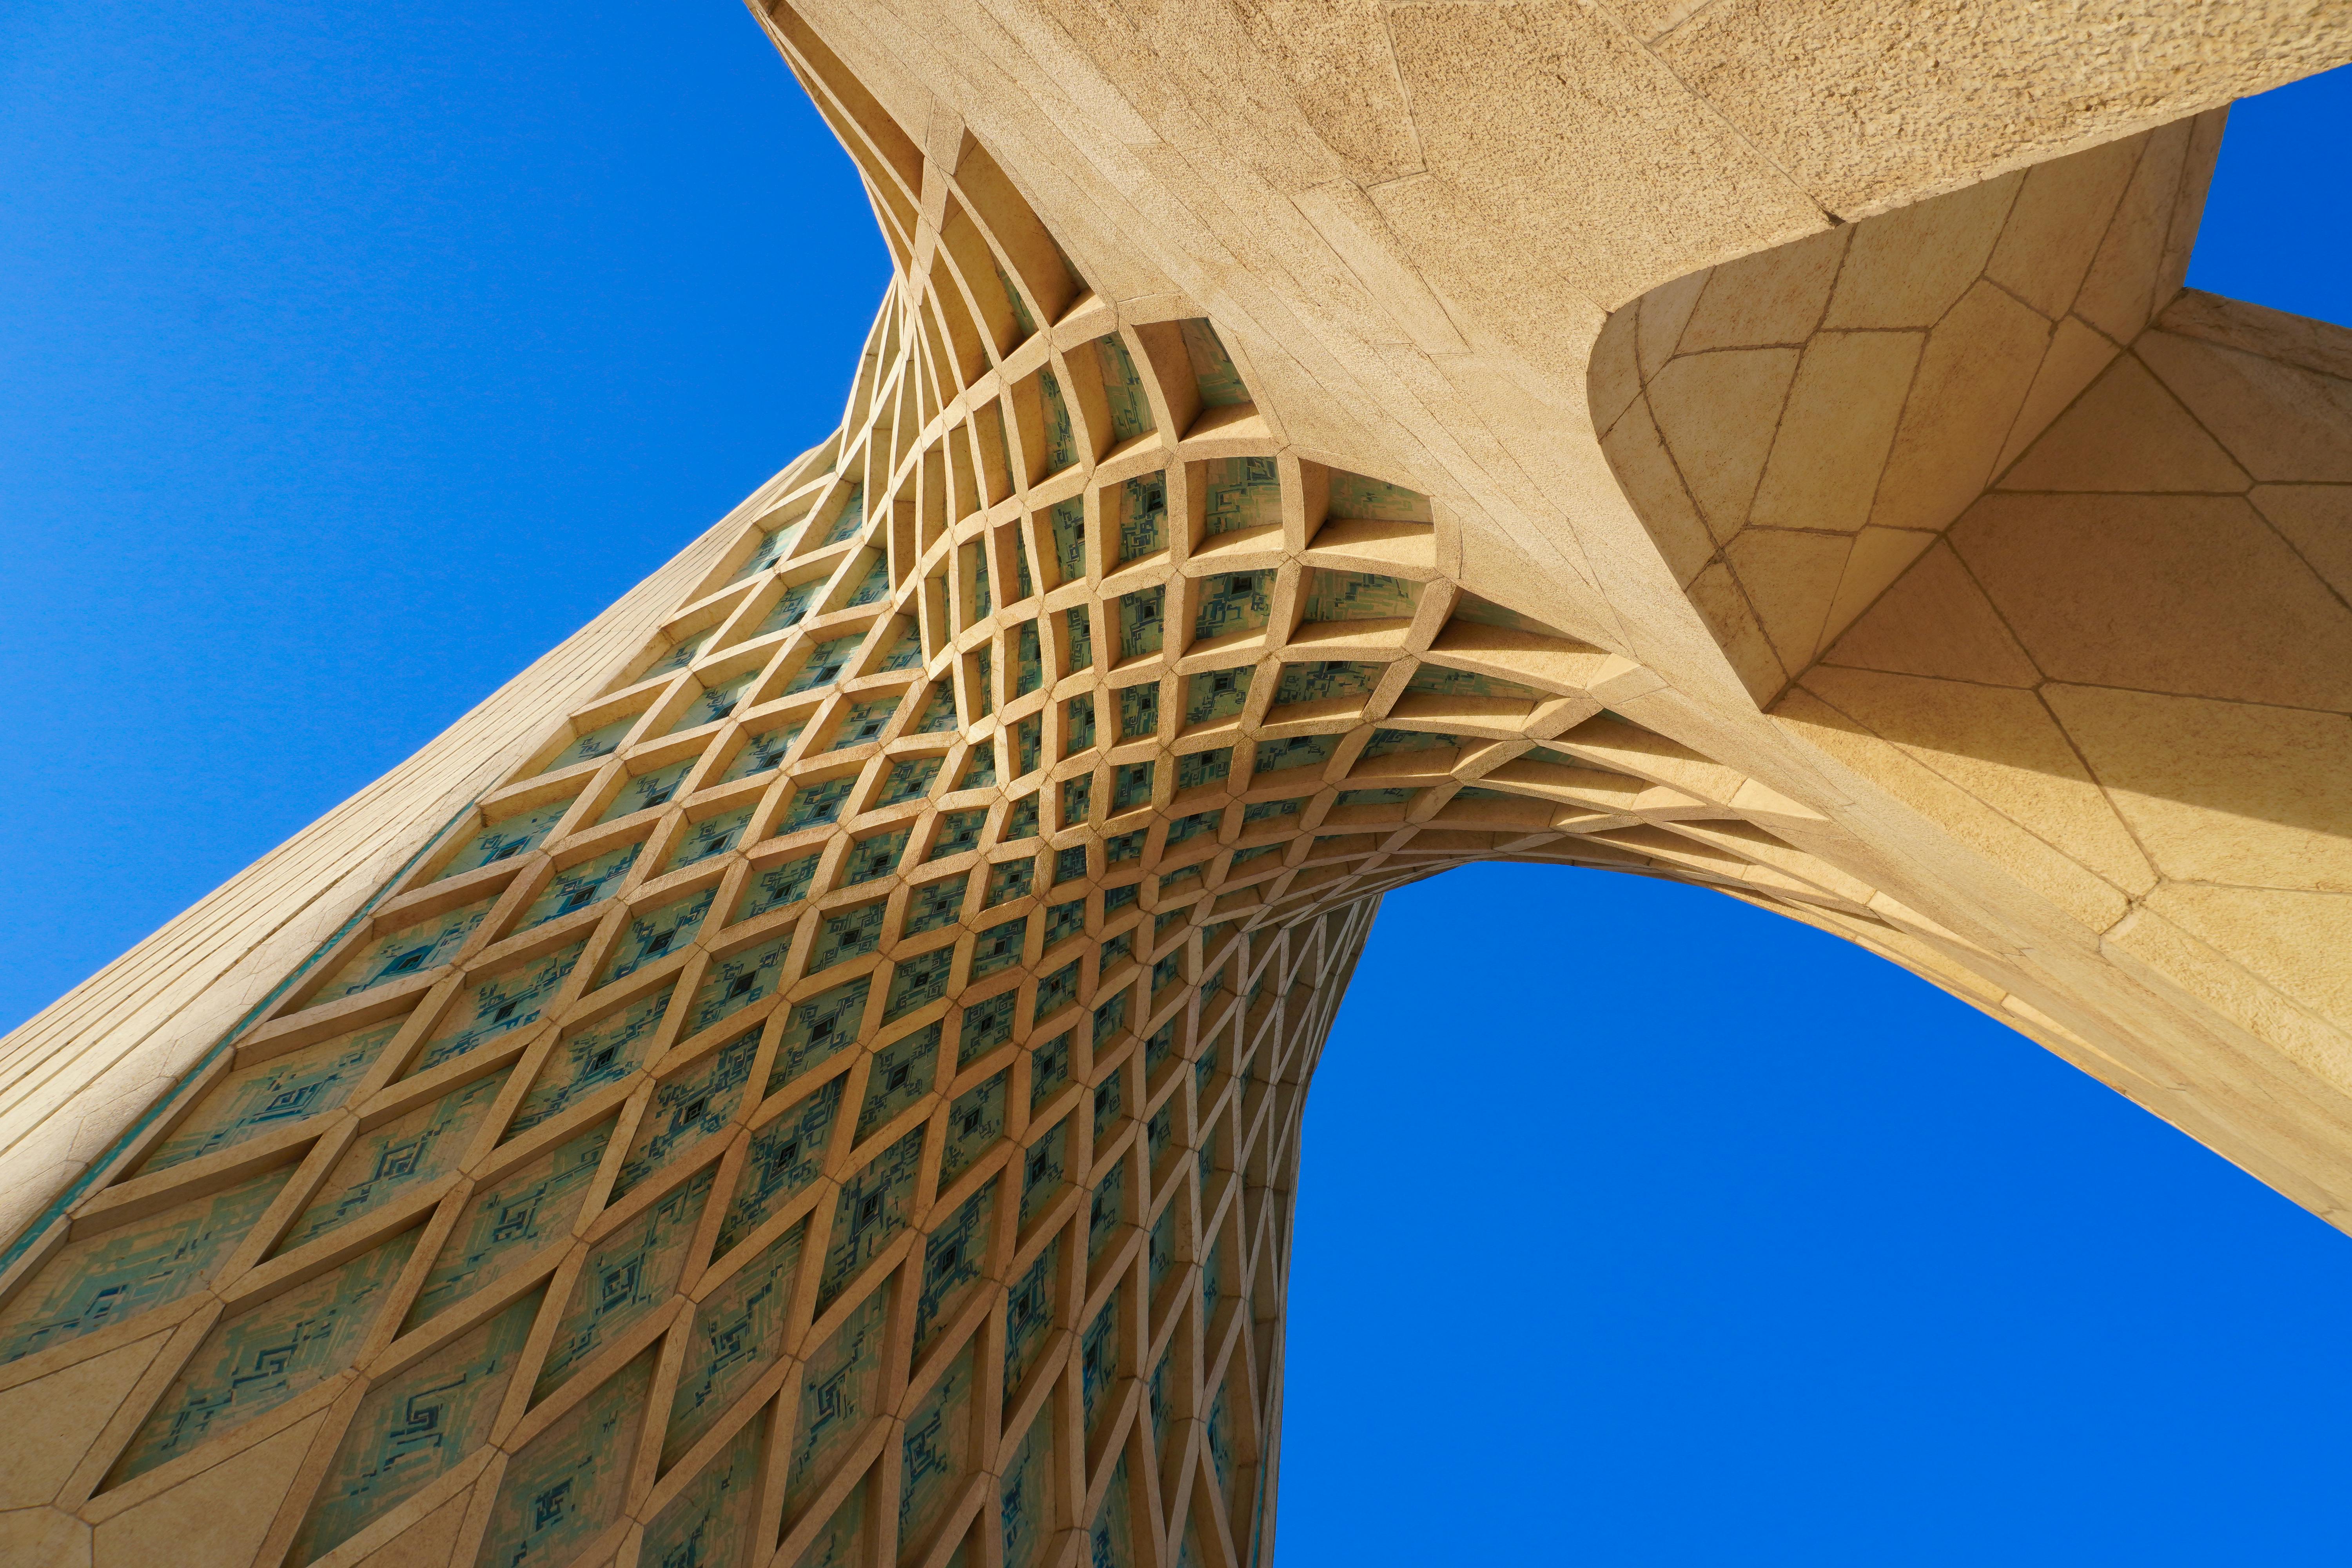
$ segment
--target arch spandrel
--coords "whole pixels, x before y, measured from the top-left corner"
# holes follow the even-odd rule
[[[1375,37],[1362,16],[1328,38],[1268,7],[1145,22],[1160,82],[1100,17],[892,20],[816,6],[763,19],[865,178],[895,267],[837,432],[442,742],[11,1039],[22,1232],[0,1280],[0,1403],[59,1458],[11,1471],[9,1504],[56,1561],[160,1550],[201,1563],[1263,1564],[1270,1551],[1287,1235],[1303,1092],[1382,890],[1475,858],[1536,859],[1692,881],[1841,933],[1996,1014],[2331,1217],[2347,1184],[2340,999],[2316,947],[2342,895],[2336,433],[2346,351],[2333,331],[2177,289],[2219,117],[2158,126],[2280,68],[2273,61],[1857,174],[1784,168],[1761,133],[1658,66],[1739,14],[1528,16],[1383,14],[1412,136],[1310,69]],[[1642,202],[1559,196],[1559,146],[1446,121],[1442,79],[1496,25],[1614,77],[1586,97]],[[1790,419],[1809,363],[1864,337],[1913,355],[1861,500],[1797,437],[1867,423]],[[2267,615],[2262,657],[2209,658],[2101,636],[2084,584],[2217,646]],[[1017,47],[1062,62],[1061,99],[1008,100],[985,84]],[[1809,181],[1852,184],[1882,215],[1832,226]],[[1775,534],[1843,542],[1833,563],[1774,562]],[[1223,58],[1246,93],[1181,95]]]

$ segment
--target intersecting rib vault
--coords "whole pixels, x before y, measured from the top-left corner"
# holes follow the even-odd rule
[[[2004,1019],[2335,1221],[2352,1194],[2352,334],[2180,288],[2229,98],[2342,58],[2345,40],[2165,10],[2115,19],[2137,47],[2084,58],[1989,6],[1957,64],[1908,78],[1935,19],[1738,7],[1177,6],[1114,22],[1081,6],[844,4],[760,17],[860,169],[896,265],[838,431],[445,736],[11,1037],[0,1063],[11,1243],[0,1276],[0,1559],[37,1564],[1268,1568],[1277,1468],[1285,1277],[1303,1095],[1382,890],[1475,859],[1532,859],[1693,881],[1855,941]],[[1959,108],[2022,79],[2071,107],[1985,117]],[[1793,49],[1792,78],[1846,72],[1836,112],[1757,68]]]

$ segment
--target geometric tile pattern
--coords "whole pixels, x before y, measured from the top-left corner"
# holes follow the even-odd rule
[[[1370,457],[1284,439],[1283,397],[1201,309],[1129,310],[1080,274],[978,138],[951,124],[921,148],[787,9],[772,29],[864,175],[896,267],[837,430],[751,506],[590,696],[527,715],[509,767],[89,1168],[104,1176],[24,1233],[0,1281],[0,1554],[28,1562],[834,1568],[1265,1568],[1276,1486],[1285,1278],[1304,1092],[1382,891],[1477,858],[1603,867],[1715,888],[1853,937],[1977,999],[2002,966],[1825,855],[1822,815],[1623,711],[1664,683],[1639,662],[1472,592],[1454,510]],[[2052,596],[2033,550],[2123,513],[2186,562],[2227,522],[2240,571],[2277,534],[2328,588],[2292,641],[2341,632],[2339,419],[2272,438],[2352,382],[2330,349],[2158,289],[2218,120],[2136,136],[1649,288],[1595,317],[1591,399],[1604,458],[1738,683],[1931,821],[1963,815],[1863,742],[1896,739],[2157,912],[2206,931],[2282,893],[2340,895],[2342,874],[2300,839],[2255,866],[2137,805],[2132,840],[2228,874],[2157,878],[2061,759],[2005,780],[1913,697],[1931,682],[2021,709],[2047,701],[2094,766],[2114,647]],[[2292,690],[2287,655],[2187,678],[2130,669],[2138,698],[2343,705],[2336,688]],[[2165,463],[2103,469],[2123,427],[2158,429]],[[2136,942],[2099,893],[2044,878]],[[1454,336],[1433,296],[1415,341]],[[1309,221],[1365,232],[1334,196]],[[2113,244],[2066,230],[2094,206]]]
[[[172,1339],[84,1466],[86,1510],[126,1508],[203,1479],[283,1430],[305,1433],[252,1560],[354,1564],[415,1533],[426,1557],[498,1563],[866,1563],[1255,1562],[1271,1500],[1284,1260],[1301,1093],[1381,890],[1475,858],[1628,866],[1868,911],[1732,804],[1747,782],[1577,695],[1606,654],[1456,589],[1438,569],[1430,501],[1394,484],[1278,453],[1212,322],[1118,330],[977,154],[935,268],[886,300],[841,431],[593,701],[552,719],[531,759],[489,793],[146,1134],[151,1152],[80,1210],[95,1235],[41,1261],[0,1312],[7,1378],[25,1382],[171,1324]]]

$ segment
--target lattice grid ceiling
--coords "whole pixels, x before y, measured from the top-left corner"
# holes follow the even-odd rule
[[[1540,858],[1698,880],[1867,939],[1874,893],[1767,831],[1799,808],[1584,695],[1626,661],[1456,588],[1441,569],[1449,520],[1423,495],[1292,450],[1210,321],[1124,318],[1091,293],[983,151],[968,140],[953,171],[921,159],[796,57],[805,82],[860,162],[898,262],[838,433],[771,487],[769,505],[636,659],[425,852],[125,1149],[104,1184],[18,1262],[0,1315],[0,1381],[10,1386],[169,1335],[65,1486],[65,1502],[96,1522],[278,1443],[299,1449],[291,1484],[255,1526],[254,1563],[737,1563],[1238,1568],[1267,1560],[1287,1230],[1302,1093],[1381,890],[1473,858]]]

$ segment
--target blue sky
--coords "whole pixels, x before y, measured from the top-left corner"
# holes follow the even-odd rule
[[[227,11],[14,6],[0,21],[0,628],[8,764],[0,770],[0,889],[16,919],[0,973],[0,1026],[17,1022],[421,742],[626,587],[830,426],[884,277],[884,257],[846,164],[746,16],[729,4],[339,7],[256,0]],[[1710,894],[1595,874],[1496,866],[1393,895],[1327,1056],[1311,1111],[1295,1270],[1280,1559],[1285,1568],[1395,1563],[2318,1563],[2352,1552],[2352,1364],[2338,1321],[2352,1295],[2352,1242],[2005,1029],[1858,951]],[[2352,82],[2330,77],[2236,110],[2193,281],[2331,320],[2352,320],[2352,206],[2340,147]]]

